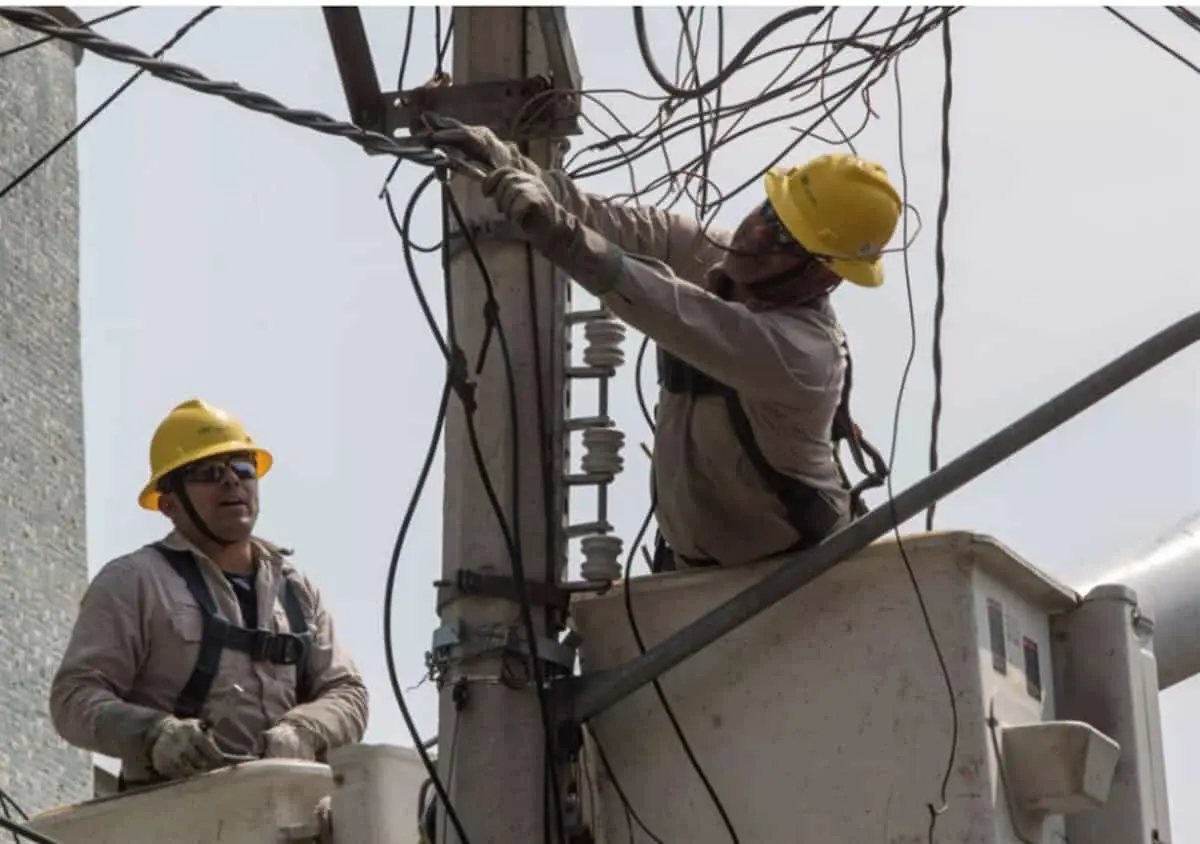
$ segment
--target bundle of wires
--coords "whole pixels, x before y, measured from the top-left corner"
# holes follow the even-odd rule
[[[872,117],[871,90],[890,70],[895,70],[899,109],[900,86],[897,66],[901,55],[934,30],[940,29],[947,64],[942,116],[948,116],[951,97],[949,21],[961,7],[903,9],[890,24],[874,23],[882,9],[796,8],[779,14],[750,36],[727,61],[724,11],[716,8],[716,73],[701,79],[700,61],[708,8],[678,7],[673,11],[681,24],[673,77],[666,76],[653,53],[644,9],[633,9],[633,40],[658,93],[611,90],[573,91],[617,124],[610,133],[589,115],[582,118],[601,138],[580,148],[565,167],[575,179],[588,179],[619,170],[630,174],[629,192],[620,198],[673,209],[685,198],[693,203],[697,219],[708,226],[726,203],[759,182],[763,172],[784,160],[807,138],[851,148]],[[536,653],[537,627],[525,585],[525,552],[518,533],[519,497],[515,484],[505,492],[507,507],[489,478],[474,423],[477,408],[473,382],[494,350],[501,356],[512,438],[509,459],[519,461],[514,367],[491,278],[442,168],[423,178],[400,216],[385,189],[388,211],[403,241],[403,256],[416,297],[447,367],[429,446],[393,550],[385,588],[385,650],[390,681],[406,724],[429,773],[429,788],[461,842],[470,841],[409,711],[397,677],[391,632],[392,604],[402,549],[431,468],[452,397],[464,407],[468,439],[487,497],[503,535],[518,590],[522,630],[530,646],[526,680],[537,690],[545,733],[544,841],[563,840],[563,813],[543,663]],[[426,166],[441,160],[412,146],[311,111],[293,109],[234,83],[215,82],[188,68],[160,60],[163,53],[218,7],[204,8],[152,55],[101,37],[89,27],[139,8],[127,7],[73,29],[36,10],[4,7],[0,15],[45,35],[0,54],[0,61],[58,37],[140,69],[65,136],[0,189],[0,199],[17,189],[146,73],[300,125]],[[452,288],[445,288],[445,331],[439,326],[417,275],[413,253],[441,251],[447,277],[450,229],[465,241],[485,286],[486,335],[471,364],[458,339]],[[764,127],[796,121],[794,139],[740,184],[724,190],[711,179],[714,157]],[[934,366],[937,386],[931,433],[930,466],[937,467],[941,375],[940,325],[944,307],[945,258],[942,231],[946,215],[949,178],[948,122],[942,132],[942,199],[939,205]],[[417,204],[436,180],[441,186],[443,242],[432,246],[415,245],[408,237]],[[752,97],[729,103],[730,82],[750,68],[777,57],[787,57],[782,69]],[[718,811],[732,841],[739,841],[733,822],[688,743],[660,686],[653,684],[688,757]],[[454,23],[434,10],[435,77],[443,75]],[[613,95],[646,105],[653,113],[635,130],[604,100]],[[593,743],[631,819],[656,841],[630,804],[593,733]],[[1106,7],[1115,17],[1197,72],[1200,68],[1116,10]],[[806,28],[803,40],[766,49],[766,43],[795,24]],[[654,428],[640,377],[648,340],[638,352],[636,392],[648,425]],[[415,9],[410,9],[398,87],[402,90],[415,24]],[[637,164],[661,156],[657,177],[638,185]],[[1200,18],[1184,7],[1166,7],[1177,20],[1200,32]],[[627,586],[635,552],[651,523],[652,506],[626,561]],[[939,806],[931,804],[930,841],[945,804],[948,764]],[[36,841],[48,840],[24,829],[7,817],[0,818],[5,828]],[[846,35],[834,35],[834,21],[859,13]],[[553,486],[546,477],[544,511],[553,522],[558,504],[548,498]],[[542,395],[538,396],[540,438],[550,442]],[[856,97],[863,105],[861,118],[851,122],[843,113]],[[896,424],[912,356],[910,352],[896,407]],[[640,646],[642,642],[626,588],[627,611]],[[950,758],[952,766],[957,740],[957,713],[955,717]],[[928,616],[914,575],[913,582],[928,628]],[[903,193],[907,196],[907,178],[901,150]],[[447,769],[452,770],[455,742],[451,742]],[[833,135],[817,134],[827,122]],[[435,802],[422,795],[422,808]]]

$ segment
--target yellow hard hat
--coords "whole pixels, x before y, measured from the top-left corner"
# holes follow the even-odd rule
[[[773,169],[766,174],[764,181],[765,192],[776,214],[792,236],[809,252],[826,260],[831,270],[843,279],[865,287],[879,287],[884,276],[880,253],[893,235],[903,209],[903,202],[882,166],[851,155],[838,153],[820,156],[804,165],[786,170]]]
[[[225,411],[198,399],[194,399],[176,406],[158,426],[152,439],[150,449],[150,478],[138,497],[139,506],[149,510],[157,510],[159,503],[158,482],[173,471],[194,462],[221,454],[247,452],[255,454],[258,476],[262,477],[268,472],[273,462],[272,454],[255,445],[240,421]]]

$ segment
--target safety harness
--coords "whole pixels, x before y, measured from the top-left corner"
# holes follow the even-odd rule
[[[742,450],[785,510],[789,522],[801,539],[779,553],[801,550],[818,544],[834,529],[840,515],[836,508],[816,489],[797,478],[781,472],[772,465],[761,450],[737,391],[659,347],[657,357],[659,386],[668,393],[693,396],[716,395],[723,399],[734,433]],[[843,485],[849,492],[852,518],[862,517],[868,510],[862,497],[864,492],[883,485],[890,471],[881,454],[863,436],[861,430],[851,417],[849,403],[852,385],[852,364],[848,345],[843,338],[842,347],[846,357],[846,371],[839,404],[834,414],[831,434],[834,459]],[[853,487],[846,473],[839,452],[841,441],[847,443],[856,466],[865,478]],[[672,562],[660,534],[655,555],[655,570],[667,569]],[[687,559],[691,566],[717,565],[716,561]],[[730,291],[726,289],[721,297],[727,299]],[[815,307],[815,300],[803,306]]]
[[[312,638],[293,578],[283,577],[280,598],[287,616],[290,632],[278,633],[263,629],[251,629],[233,625],[222,615],[191,551],[172,549],[161,542],[151,546],[158,550],[184,582],[189,592],[201,609],[203,628],[196,665],[175,704],[174,715],[180,718],[199,717],[217,674],[222,652],[227,649],[249,654],[254,661],[297,666],[297,702],[307,702],[311,691],[307,662]]]

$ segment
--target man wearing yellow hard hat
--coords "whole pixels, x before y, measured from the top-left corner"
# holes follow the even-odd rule
[[[658,345],[660,391],[653,452],[653,489],[660,534],[654,569],[743,563],[815,545],[865,511],[860,492],[883,483],[889,468],[865,441],[849,416],[850,358],[844,335],[828,297],[844,280],[869,289],[883,284],[882,251],[895,232],[904,203],[881,166],[847,154],[824,155],[791,170],[773,170],[764,177],[764,196],[733,231],[705,231],[694,219],[585,194],[561,171],[544,171],[486,128],[469,127],[443,116],[429,116],[429,142],[494,168],[482,188],[535,249]],[[837,453],[843,439],[866,479],[852,488]]]
[[[72,745],[121,759],[124,788],[180,778],[256,756],[318,760],[333,748],[362,740],[368,716],[368,695],[359,669],[335,635],[333,623],[314,584],[288,559],[291,552],[252,536],[259,509],[259,480],[272,468],[272,454],[256,444],[236,417],[201,400],[190,400],[173,409],[157,428],[150,446],[150,476],[137,499],[142,508],[163,513],[174,525],[168,536],[107,563],[88,586],[67,648],[51,687],[50,710],[56,729]]]

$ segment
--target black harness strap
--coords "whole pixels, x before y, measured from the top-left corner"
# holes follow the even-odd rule
[[[281,596],[291,632],[277,633],[262,629],[254,630],[233,625],[221,615],[211,591],[191,553],[170,548],[157,542],[154,546],[184,581],[190,594],[200,607],[203,625],[197,662],[176,703],[174,713],[176,717],[185,718],[199,717],[217,674],[222,652],[227,649],[248,653],[253,660],[282,665],[294,665],[297,669],[297,700],[302,703],[308,693],[307,665],[311,636],[294,584],[285,577]]]
[[[800,480],[776,469],[762,452],[737,391],[660,348],[657,355],[660,387],[670,393],[696,395],[717,395],[722,397],[735,435],[746,456],[786,511],[789,522],[801,538],[796,544],[778,553],[805,549],[819,543],[832,531],[841,514],[819,491]],[[886,462],[877,450],[867,442],[851,417],[849,403],[852,384],[852,363],[848,345],[842,340],[847,363],[840,401],[834,415],[831,434],[835,462],[842,481],[849,492],[852,517],[860,517],[868,511],[862,496],[865,491],[883,485],[889,472]],[[852,487],[841,462],[838,447],[843,439],[848,443],[852,458],[865,479]],[[709,561],[689,560],[690,565],[704,565]],[[867,467],[867,458],[871,459],[872,467]],[[656,549],[656,559],[663,555]]]

